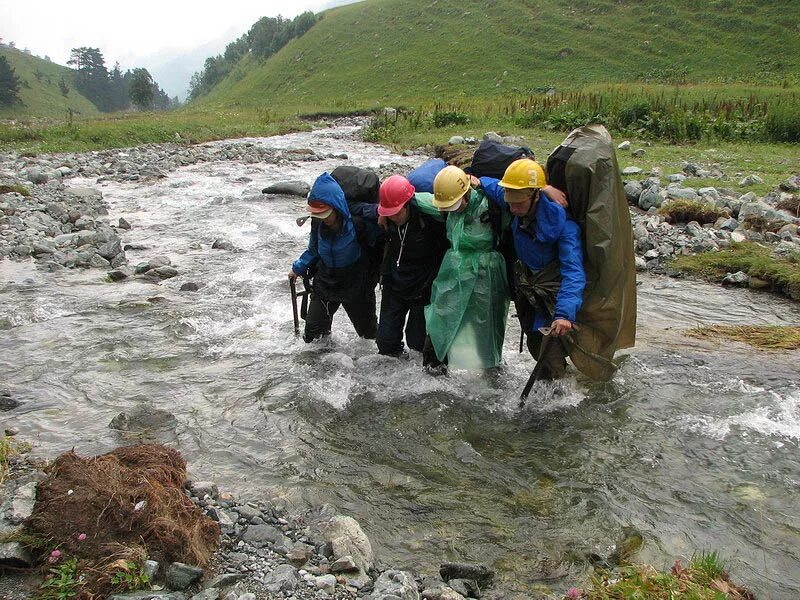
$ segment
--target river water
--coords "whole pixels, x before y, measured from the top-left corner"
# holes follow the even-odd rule
[[[150,250],[127,253],[132,264],[159,254],[168,255],[181,274],[158,285],[136,281],[107,283],[101,270],[45,273],[28,263],[0,262],[0,319],[12,325],[0,334],[0,384],[24,405],[2,415],[3,426],[17,426],[39,455],[52,457],[73,447],[81,454],[103,453],[132,438],[107,428],[115,414],[141,404],[174,414],[174,426],[149,436],[181,449],[195,478],[212,479],[242,497],[280,497],[295,506],[329,502],[360,520],[384,565],[432,570],[443,560],[481,561],[498,568],[501,588],[522,594],[538,584],[560,589],[578,579],[591,555],[608,556],[625,531],[639,530],[646,540],[638,558],[662,567],[701,551],[720,550],[736,579],[753,587],[761,598],[800,598],[800,393],[798,353],[762,353],[739,344],[714,344],[685,337],[681,331],[701,323],[800,324],[800,309],[775,297],[681,280],[642,277],[639,287],[639,340],[612,382],[600,384],[574,377],[555,386],[537,386],[522,410],[516,400],[531,368],[530,359],[516,351],[518,327],[510,322],[503,369],[491,374],[460,372],[436,379],[422,371],[418,354],[408,362],[377,356],[373,343],[357,338],[344,314],[337,315],[330,342],[307,345],[294,336],[286,272],[305,245],[309,228],[294,224],[304,207],[302,198],[259,197],[263,185],[288,178],[309,181],[343,160],[279,165],[220,162],[188,166],[153,184],[71,181],[102,189],[113,220],[123,216],[134,225],[123,241],[147,245]],[[351,164],[376,167],[389,161],[414,166],[420,157],[404,158],[354,139],[354,129],[342,128],[249,141],[277,148],[310,148],[323,153],[347,153]],[[239,252],[209,249],[218,236],[232,240]],[[204,284],[197,294],[177,291],[186,280]]]

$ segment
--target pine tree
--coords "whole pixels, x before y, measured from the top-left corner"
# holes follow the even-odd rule
[[[21,84],[20,78],[16,75],[15,71],[4,56],[0,56],[0,105],[10,106],[21,101],[18,95]]]

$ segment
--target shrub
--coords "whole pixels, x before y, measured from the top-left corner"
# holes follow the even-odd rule
[[[795,143],[800,142],[800,102],[774,104],[769,110],[766,118],[765,127],[765,135],[768,141]]]
[[[462,125],[469,122],[469,116],[463,113],[456,111],[435,111],[432,117],[434,126],[440,128],[452,125]]]

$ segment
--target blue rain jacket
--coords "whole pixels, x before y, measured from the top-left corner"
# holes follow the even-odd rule
[[[309,194],[309,199],[319,201],[329,205],[343,217],[342,228],[337,232],[323,224],[312,228],[309,238],[308,248],[292,266],[292,271],[301,276],[305,276],[309,268],[320,260],[329,271],[352,265],[362,257],[362,250],[358,240],[355,225],[342,189],[333,177],[326,172],[319,176],[314,183]]]
[[[533,271],[540,270],[556,259],[560,262],[561,284],[557,295],[554,314],[546,315],[537,306],[532,330],[548,325],[555,319],[566,319],[574,323],[583,301],[583,293],[586,283],[580,228],[576,222],[569,218],[564,208],[547,197],[545,193],[540,193],[533,220],[514,218],[511,225],[515,248],[518,258]],[[483,176],[480,180],[483,191],[494,202],[506,210],[509,206],[504,200],[504,188],[499,185],[499,180]]]

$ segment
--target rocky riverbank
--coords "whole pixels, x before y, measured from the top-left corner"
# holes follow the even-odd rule
[[[75,176],[103,181],[143,182],[158,180],[179,167],[215,161],[236,161],[248,164],[281,164],[348,158],[346,154],[329,155],[302,148],[270,149],[249,141],[232,141],[191,146],[176,144],[149,145],[121,150],[41,156],[26,156],[13,153],[0,154],[0,259],[33,260],[43,269],[82,268],[105,269],[113,281],[136,276],[156,282],[179,274],[167,257],[157,256],[136,265],[129,265],[124,250],[138,247],[124,242],[125,233],[135,226],[124,219],[111,220],[100,189],[69,184]],[[799,252],[800,175],[791,178],[763,197],[746,189],[761,180],[757,175],[727,174],[717,165],[702,165],[685,162],[681,172],[664,175],[657,169],[626,168],[621,171],[632,215],[638,270],[671,274],[669,263],[677,257],[726,249],[736,242],[752,241],[767,246],[776,260]],[[725,283],[765,287],[764,282],[741,273],[731,273]],[[645,149],[631,150],[630,142],[622,142],[617,151],[641,158]],[[384,165],[379,173],[382,177],[404,170],[397,165]],[[719,186],[691,186],[692,179],[719,180]],[[212,248],[233,250],[231,242],[223,239],[213,241]],[[519,139],[505,139],[490,131],[483,138],[521,144]],[[469,145],[478,141],[457,137],[450,142]],[[336,125],[360,125],[362,120],[346,119]],[[675,203],[691,207],[675,216]],[[703,217],[692,218],[692,212],[703,212]]]
[[[220,490],[213,482],[187,481],[184,487],[185,496],[219,527],[219,548],[211,557],[205,568],[177,562],[162,564],[143,556],[141,565],[121,567],[119,572],[145,574],[133,592],[115,591],[108,596],[113,600],[146,600],[152,598],[171,600],[252,600],[282,598],[297,600],[322,600],[360,598],[375,600],[415,599],[442,600],[461,600],[468,597],[499,598],[503,595],[491,589],[495,573],[490,568],[476,564],[444,563],[439,568],[440,577],[419,578],[410,572],[394,569],[378,569],[370,540],[354,518],[337,513],[334,507],[326,505],[292,515],[278,502],[264,499],[245,503]],[[7,571],[0,588],[0,594],[8,600],[27,600],[35,596],[35,589],[44,580],[30,545],[31,537],[19,536],[33,515],[42,520],[42,509],[36,510],[37,488],[55,477],[20,456],[11,459],[11,478],[0,487],[0,568]],[[67,547],[48,547],[34,549],[53,570],[66,564],[70,557]],[[145,502],[126,509],[132,512],[149,510]],[[78,543],[90,543],[85,533],[77,533]],[[68,515],[63,521],[64,528],[75,529]],[[98,519],[97,528],[105,530],[105,522]],[[142,540],[151,534],[141,531]]]

